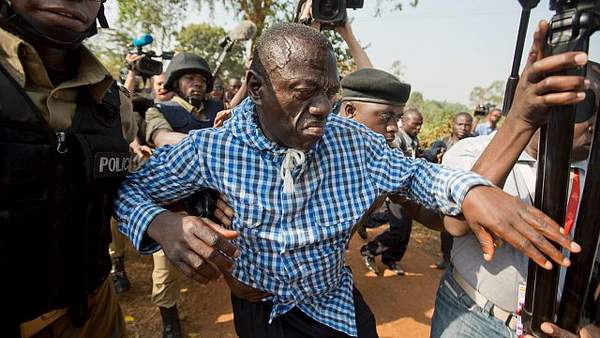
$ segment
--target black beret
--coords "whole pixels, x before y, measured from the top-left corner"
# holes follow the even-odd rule
[[[370,68],[365,68],[354,72],[341,80],[342,94],[342,101],[358,101],[397,105],[404,105],[408,100],[411,90],[411,85],[400,82],[395,76],[384,71]]]

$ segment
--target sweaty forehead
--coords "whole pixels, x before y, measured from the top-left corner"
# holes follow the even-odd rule
[[[277,39],[266,51],[266,55],[260,56],[264,61],[264,65],[267,72],[271,73],[271,76],[276,75],[286,80],[290,80],[298,78],[316,78],[329,75],[337,77],[337,73],[335,57],[332,50],[324,46],[316,46],[311,44],[307,41],[297,37],[288,37],[284,36]]]

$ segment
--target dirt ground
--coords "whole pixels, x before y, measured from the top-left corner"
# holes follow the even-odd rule
[[[414,223],[410,246],[402,262],[403,267],[408,273],[404,276],[396,276],[386,270],[383,276],[377,276],[367,271],[361,261],[359,249],[365,242],[356,235],[351,242],[347,256],[348,265],[352,268],[356,285],[375,314],[378,332],[381,338],[409,337],[413,338],[428,337],[437,286],[442,272],[428,267],[439,259],[439,238],[437,234],[416,223]],[[179,306],[183,328],[189,338],[231,338],[236,337],[234,329],[228,288],[222,280],[206,285],[200,285],[182,276],[179,280],[181,295]],[[157,308],[150,303],[152,262],[152,256],[141,257],[130,248],[127,254],[126,267],[132,286],[131,290],[120,299],[128,328],[128,332],[131,337],[160,338],[162,329],[160,315]],[[369,229],[370,240],[388,226],[383,226],[377,229]]]

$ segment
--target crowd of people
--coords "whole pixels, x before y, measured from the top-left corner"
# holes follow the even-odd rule
[[[575,200],[583,188],[600,95],[600,65],[588,61],[586,53],[570,52],[552,56],[542,55],[548,23],[540,22],[511,108],[501,126],[502,110],[491,108],[481,123],[469,112],[457,112],[449,122],[450,134],[422,148],[418,136],[426,120],[418,108],[406,106],[412,89],[390,73],[376,69],[356,39],[348,20],[334,29],[347,43],[358,69],[340,77],[332,45],[319,30],[319,22],[273,24],[259,36],[243,77],[215,78],[208,61],[192,53],[178,52],[163,73],[141,81],[133,65],[119,85],[82,42],[106,24],[101,1],[0,1],[0,155],[1,223],[6,231],[0,243],[3,267],[15,277],[7,281],[10,312],[2,330],[10,337],[126,337],[125,325],[117,297],[130,289],[124,252],[128,240],[140,254],[153,254],[152,300],[161,314],[164,337],[184,337],[177,308],[179,297],[176,268],[186,277],[204,284],[222,277],[230,289],[235,329],[239,337],[281,338],[308,337],[378,337],[375,316],[357,288],[345,259],[348,243],[355,233],[368,241],[368,229],[389,222],[389,227],[359,249],[366,269],[380,275],[376,257],[397,276],[405,273],[400,263],[408,247],[413,220],[440,232],[442,259],[432,267],[445,270],[436,297],[430,337],[516,337],[524,334],[519,312],[529,259],[547,269],[570,266],[569,255],[582,249],[570,239],[578,210]],[[571,160],[570,218],[560,225],[533,207],[540,126],[547,122],[549,107],[575,104],[587,100],[589,109],[577,109]],[[570,333],[549,322],[541,330],[554,337],[600,337],[597,292],[591,292],[585,308],[587,320],[579,332]],[[588,77],[551,75],[559,71],[588,65]],[[124,57],[129,66],[144,56],[131,54]],[[591,280],[590,287],[596,291],[598,280]]]

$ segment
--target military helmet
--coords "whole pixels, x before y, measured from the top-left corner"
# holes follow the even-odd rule
[[[181,52],[174,56],[166,70],[165,75],[165,79],[164,89],[171,91],[175,91],[177,86],[176,83],[179,78],[185,74],[198,73],[204,76],[207,81],[206,94],[212,91],[214,80],[209,66],[206,60],[196,54],[185,52]]]

